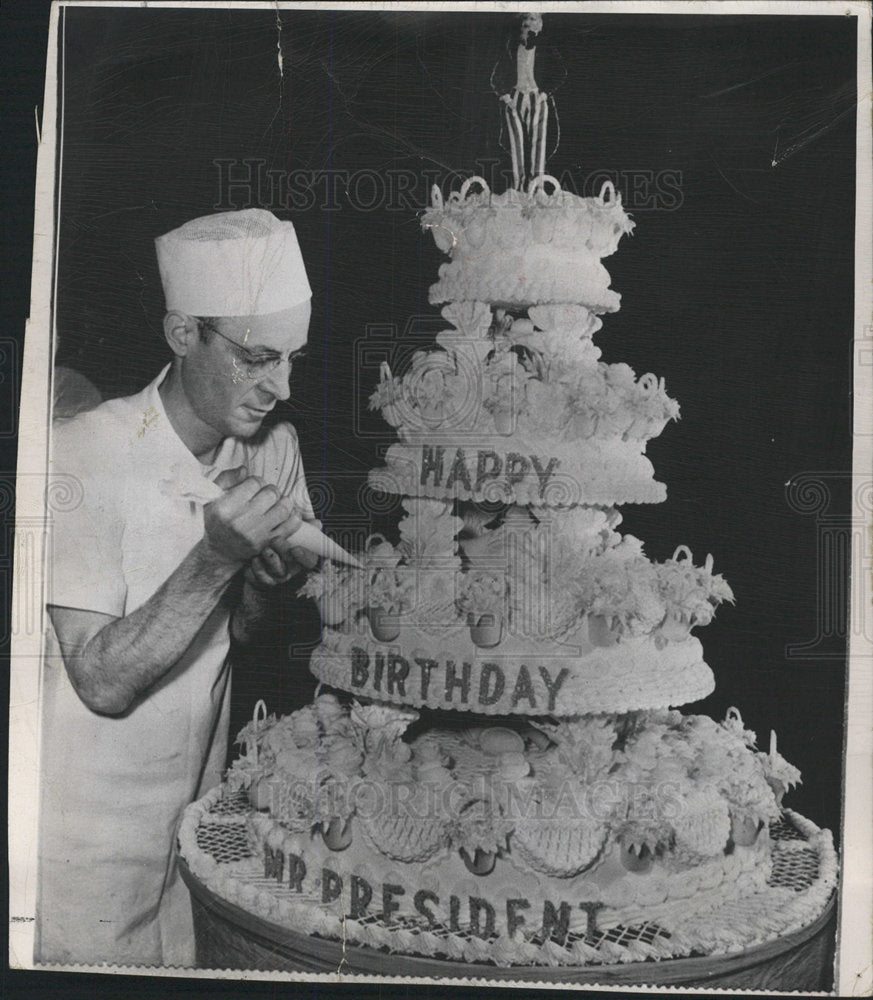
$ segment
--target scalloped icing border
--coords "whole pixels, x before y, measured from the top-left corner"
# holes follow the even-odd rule
[[[636,875],[624,873],[614,881],[598,888],[589,883],[590,901],[603,904],[597,915],[599,925],[606,930],[620,925],[631,926],[648,922],[657,924],[667,931],[688,919],[692,913],[701,913],[736,899],[741,892],[751,895],[764,890],[771,871],[769,839],[759,838],[754,847],[729,855],[721,854],[695,866],[677,871],[664,870],[655,878],[642,881]],[[267,847],[300,857],[309,872],[324,864],[324,851],[306,851],[307,835],[291,832],[279,822],[264,814],[250,814],[246,822],[247,839],[255,857],[259,857]],[[526,858],[509,853],[508,859],[513,869],[526,876],[540,879],[542,894],[535,898],[530,896],[531,912],[541,912],[545,901],[560,894],[563,883],[570,884],[575,880],[543,875],[526,864]],[[370,871],[372,879],[390,883],[393,878],[402,879],[397,863],[418,866],[421,862],[404,862],[376,845],[370,837],[364,835],[363,840],[374,856],[366,862],[368,867],[377,862],[384,868],[381,876]],[[447,895],[468,892],[459,884],[454,884],[450,863],[441,873],[433,864],[450,861],[452,851],[446,845],[428,866],[431,878],[437,878]],[[491,886],[485,881],[481,889],[482,896],[489,896],[498,910],[506,905],[507,889]],[[346,879],[350,874],[341,863],[346,857],[337,855],[337,874]],[[612,843],[592,870],[608,859],[616,843]],[[357,832],[366,833],[364,824],[356,823]]]
[[[689,921],[691,928],[674,927],[669,940],[657,937],[650,943],[635,941],[621,946],[605,940],[597,948],[580,939],[567,948],[550,941],[541,946],[531,944],[517,932],[514,938],[502,933],[496,940],[463,937],[451,933],[437,935],[426,929],[414,932],[404,928],[390,928],[330,914],[319,904],[278,900],[266,889],[260,889],[225,871],[197,845],[196,831],[201,821],[223,794],[220,785],[185,810],[179,831],[179,849],[193,873],[210,891],[273,922],[300,932],[349,941],[363,946],[426,956],[443,955],[458,962],[535,966],[610,964],[683,957],[702,948],[712,954],[730,954],[772,941],[809,925],[823,912],[837,881],[838,864],[830,833],[789,809],[784,812],[819,857],[819,878],[803,892],[775,890],[776,898],[766,913],[745,915],[741,928],[721,928],[716,941],[701,923],[699,912]]]

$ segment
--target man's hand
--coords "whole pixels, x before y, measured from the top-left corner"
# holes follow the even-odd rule
[[[302,519],[292,512],[290,503],[242,467],[220,474],[215,483],[227,492],[204,508],[204,535],[156,592],[130,614],[120,618],[79,609],[50,606],[49,611],[70,680],[83,703],[94,712],[113,716],[125,712],[179,661],[240,569],[274,542],[280,542],[299,527]]]
[[[245,572],[245,580],[259,587],[269,587],[286,582],[306,570],[314,569],[319,559],[317,555],[293,544],[293,538],[290,542],[286,535],[276,540],[251,560]],[[321,529],[321,521],[314,520],[309,522]]]
[[[249,476],[244,467],[223,471],[215,480],[216,484],[226,491],[223,496],[204,506],[204,544],[211,559],[220,564],[241,567],[272,546],[281,557],[281,549],[276,547],[300,526],[302,519],[293,511],[291,503],[273,486],[254,476]]]

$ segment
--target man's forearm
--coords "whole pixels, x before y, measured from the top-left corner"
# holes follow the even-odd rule
[[[207,545],[201,541],[195,546],[161,587],[142,605],[132,613],[105,626],[78,652],[65,657],[74,685],[83,701],[93,709],[108,714],[121,714],[177,663],[217,604],[237,570],[236,566],[210,558]]]

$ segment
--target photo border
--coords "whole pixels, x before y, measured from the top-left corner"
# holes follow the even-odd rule
[[[50,18],[45,91],[37,168],[31,313],[26,326],[22,376],[17,477],[13,614],[45,586],[47,502],[51,504],[51,484],[47,478],[52,379],[51,345],[55,326],[54,284],[56,279],[58,224],[56,209],[62,182],[60,171],[63,142],[62,108],[58,106],[57,67],[64,60],[58,32],[60,7],[140,7],[138,3],[55,2]],[[852,872],[841,888],[838,939],[838,993],[857,996],[873,988],[869,931],[873,917],[873,871],[870,818],[873,807],[873,715],[871,697],[873,650],[869,641],[855,633],[850,639],[845,735],[845,782],[841,852],[844,873]],[[38,601],[36,628],[13,634],[10,685],[9,788],[9,857],[10,889],[9,962],[11,968],[109,972],[104,966],[36,966],[32,960],[34,922],[39,734],[40,671],[33,669],[42,656],[44,602]],[[858,102],[856,121],[856,266],[853,472],[872,476],[873,424],[873,363],[866,362],[867,352],[873,357],[873,261],[871,257],[871,111],[870,7],[867,3],[811,0],[790,5],[790,15],[833,15],[837,10],[858,19]],[[541,4],[457,3],[453,10],[597,13],[702,14],[788,14],[784,2],[681,0],[674,2],[553,3]],[[358,983],[438,982],[447,985],[463,985],[459,979],[419,980],[406,977],[340,976],[185,969],[185,978]],[[147,4],[152,8],[324,9],[330,5],[317,3],[156,3]],[[399,3],[372,3],[340,7],[344,12],[354,8],[420,11],[442,5]],[[872,582],[861,575],[864,567],[852,566],[853,582],[869,606]],[[153,976],[178,976],[180,971],[116,967],[112,973],[131,972]],[[526,989],[574,989],[578,986],[524,981],[517,984]],[[468,980],[468,985],[512,986],[514,981]],[[634,988],[620,987],[619,992],[635,992]],[[671,987],[664,992],[690,992]]]

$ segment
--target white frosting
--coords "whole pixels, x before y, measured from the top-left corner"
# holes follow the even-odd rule
[[[765,828],[749,843],[736,833],[744,822],[754,830],[779,814],[759,761],[737,734],[702,717],[673,723],[672,743],[637,717],[618,724],[614,715],[692,703],[713,691],[713,677],[687,627],[707,621],[717,600],[688,576],[688,593],[701,601],[672,632],[658,632],[667,604],[636,601],[623,633],[609,617],[626,581],[618,572],[598,578],[579,608],[553,607],[547,629],[523,613],[542,577],[560,605],[570,563],[611,553],[641,559],[638,540],[617,536],[614,504],[664,500],[644,447],[679,410],[652,374],[636,379],[627,366],[602,364],[590,339],[601,313],[618,310],[620,300],[601,261],[633,227],[618,200],[585,199],[540,185],[495,196],[468,183],[444,204],[439,196],[422,221],[449,257],[429,295],[456,328],[439,335],[440,350],[415,355],[409,374],[396,380],[387,369],[372,402],[400,432],[382,467],[369,473],[373,488],[407,497],[398,550],[384,542],[368,551],[369,586],[366,616],[345,589],[346,631],[326,627],[310,668],[322,682],[379,703],[533,719],[545,745],[505,727],[453,729],[400,740],[417,713],[378,704],[354,704],[349,721],[332,695],[292,719],[293,744],[272,747],[278,780],[333,782],[335,791],[369,789],[373,809],[347,798],[316,815],[270,806],[295,832],[265,814],[250,813],[245,828],[254,857],[220,866],[196,842],[200,826],[231,827],[239,817],[211,813],[218,789],[187,809],[180,826],[180,852],[212,891],[283,926],[372,947],[504,965],[624,962],[739,949],[800,927],[819,913],[837,879],[830,835],[791,815],[806,841],[772,843]],[[538,521],[552,517],[550,560],[539,577],[504,564],[498,576],[499,602],[485,612],[489,579],[473,580],[482,593],[459,588],[462,555],[471,579],[504,540],[444,502],[455,499],[531,505]],[[679,788],[680,814],[664,829],[633,806],[565,815],[509,811],[507,801],[473,797],[474,782],[518,793],[541,805],[570,783],[587,793],[618,774],[624,790]],[[818,852],[820,875],[802,892],[770,887],[771,851],[785,856],[805,850]],[[666,932],[650,941],[587,938],[588,904],[596,904],[599,929],[655,923]],[[372,891],[371,917],[393,897],[396,915],[417,920],[416,931],[385,916],[368,923],[349,913],[353,887],[362,878]],[[264,878],[264,849],[273,864],[295,858],[302,866],[302,893]],[[559,907],[578,939],[565,944],[530,940]],[[540,538],[527,515],[516,509],[507,515],[506,533]],[[427,811],[460,786],[469,788],[463,809]],[[530,306],[527,317],[490,309],[489,305]],[[401,599],[415,575],[423,585],[415,601]],[[682,762],[694,731],[698,758]],[[444,927],[437,934],[425,923],[428,912]],[[331,882],[341,887],[335,899],[322,894]],[[673,575],[690,574],[690,554]]]
[[[323,643],[314,651],[309,668],[321,681],[341,690],[392,703],[479,713],[568,716],[583,713],[613,713],[686,704],[706,697],[715,688],[712,672],[702,658],[702,647],[695,637],[659,648],[652,637],[628,638],[610,647],[591,647],[585,641],[576,646],[520,637],[506,637],[495,651],[472,646],[468,628],[449,629],[441,624],[433,634],[413,626],[405,627],[393,643],[379,643],[368,634],[340,633],[325,629]],[[433,666],[420,664],[418,660],[433,661]],[[498,685],[502,689],[498,698],[493,696]],[[388,660],[391,656],[395,658],[393,672]],[[383,665],[379,676],[377,653]]]
[[[544,507],[565,508],[580,504],[608,506],[626,503],[659,503],[666,498],[666,486],[655,481],[652,464],[643,453],[643,443],[638,440],[551,442],[523,441],[513,438],[510,447],[504,437],[477,438],[468,446],[461,444],[470,488],[457,476],[446,485],[459,446],[457,436],[452,439],[432,435],[424,444],[432,448],[443,447],[443,469],[438,481],[434,473],[426,473],[422,484],[422,444],[394,444],[388,450],[385,466],[370,471],[369,486],[384,493],[441,499],[492,501]],[[477,468],[480,452],[494,452],[500,456],[503,469],[507,468],[507,458],[513,454],[524,457],[528,464],[517,463],[514,471],[522,476],[509,482],[505,473],[496,478],[480,479],[477,487]],[[530,456],[536,456],[543,474],[538,475]],[[544,473],[554,459],[558,463],[547,477]]]
[[[617,844],[604,853],[595,867],[573,877],[550,876],[530,869],[523,854],[512,852],[487,875],[472,875],[457,852],[445,846],[429,859],[416,858],[407,860],[387,855],[375,846],[370,833],[372,821],[363,822],[354,818],[352,844],[341,852],[331,851],[317,833],[306,839],[301,849],[298,839],[285,850],[303,857],[309,881],[327,866],[347,882],[352,874],[366,873],[374,889],[384,882],[405,886],[406,894],[398,897],[402,914],[415,915],[413,893],[419,887],[434,886],[440,901],[432,906],[441,923],[449,924],[449,896],[486,898],[496,909],[499,923],[505,922],[506,900],[522,898],[530,902],[531,922],[541,914],[544,900],[572,902],[571,930],[584,932],[586,916],[577,906],[579,900],[602,903],[597,925],[604,927],[650,921],[656,923],[687,910],[691,900],[698,911],[740,895],[763,890],[770,873],[770,842],[765,835],[754,845],[679,872],[655,868],[644,874],[626,872],[619,861]],[[249,820],[250,840],[259,857],[274,831],[287,838],[285,830],[267,816],[254,813]]]
[[[511,304],[581,303],[594,312],[617,311],[621,297],[609,289],[609,276],[599,259],[614,252],[622,235],[634,228],[618,199],[583,198],[559,189],[549,194],[541,187],[532,193],[510,190],[498,195],[478,191],[469,183],[442,204],[440,197],[423,216],[422,227],[431,231],[439,248],[448,254],[452,260],[440,267],[440,280],[429,290],[431,303],[474,301]]]
[[[179,831],[180,852],[194,874],[210,891],[281,926],[373,948],[385,947],[413,954],[446,956],[457,961],[525,965],[578,965],[658,960],[704,952],[713,954],[736,953],[806,927],[822,913],[836,884],[838,865],[830,834],[789,810],[786,815],[806,840],[759,843],[681,874],[672,874],[665,889],[658,876],[623,873],[604,894],[607,906],[597,914],[600,929],[653,920],[669,934],[649,941],[624,940],[620,945],[601,938],[591,944],[582,937],[563,946],[551,940],[539,945],[527,939],[542,915],[535,902],[549,897],[541,883],[547,881],[555,885],[554,905],[566,897],[576,902],[595,887],[582,873],[575,896],[566,892],[574,880],[535,880],[524,926],[509,936],[505,908],[495,905],[497,937],[489,941],[470,935],[431,931],[413,905],[417,887],[436,890],[442,908],[432,907],[440,918],[452,889],[462,895],[461,926],[467,929],[468,894],[493,898],[488,876],[475,878],[458,870],[455,855],[445,863],[456,867],[454,879],[438,860],[430,865],[375,864],[372,858],[362,860],[356,873],[352,854],[328,852],[318,839],[283,833],[285,851],[305,858],[308,875],[299,894],[279,882],[264,887],[262,856],[220,865],[197,844],[197,829],[217,818],[210,812],[223,793],[218,787],[186,809]],[[415,932],[399,924],[364,922],[348,915],[348,875],[365,873],[374,892],[374,913],[383,875],[394,885],[407,874],[406,892],[396,897],[402,914],[414,914],[421,921]],[[818,876],[800,891],[767,885],[770,849],[778,853],[813,852],[818,862]],[[341,899],[330,905],[322,905],[317,883],[323,865],[345,877]],[[257,849],[277,825],[269,817],[255,814],[248,821],[250,843]],[[510,868],[514,886],[504,885],[505,898],[523,898],[526,888]],[[576,911],[573,928],[585,932]]]
[[[583,304],[594,313],[615,312],[620,308],[621,295],[609,288],[610,278],[606,268],[595,259],[580,256],[578,251],[561,251],[551,247],[533,246],[514,252],[500,248],[484,249],[465,255],[458,253],[453,260],[440,266],[438,282],[431,286],[428,299],[433,305],[449,301],[484,301],[509,305],[522,305],[532,302],[547,304],[569,302]]]

